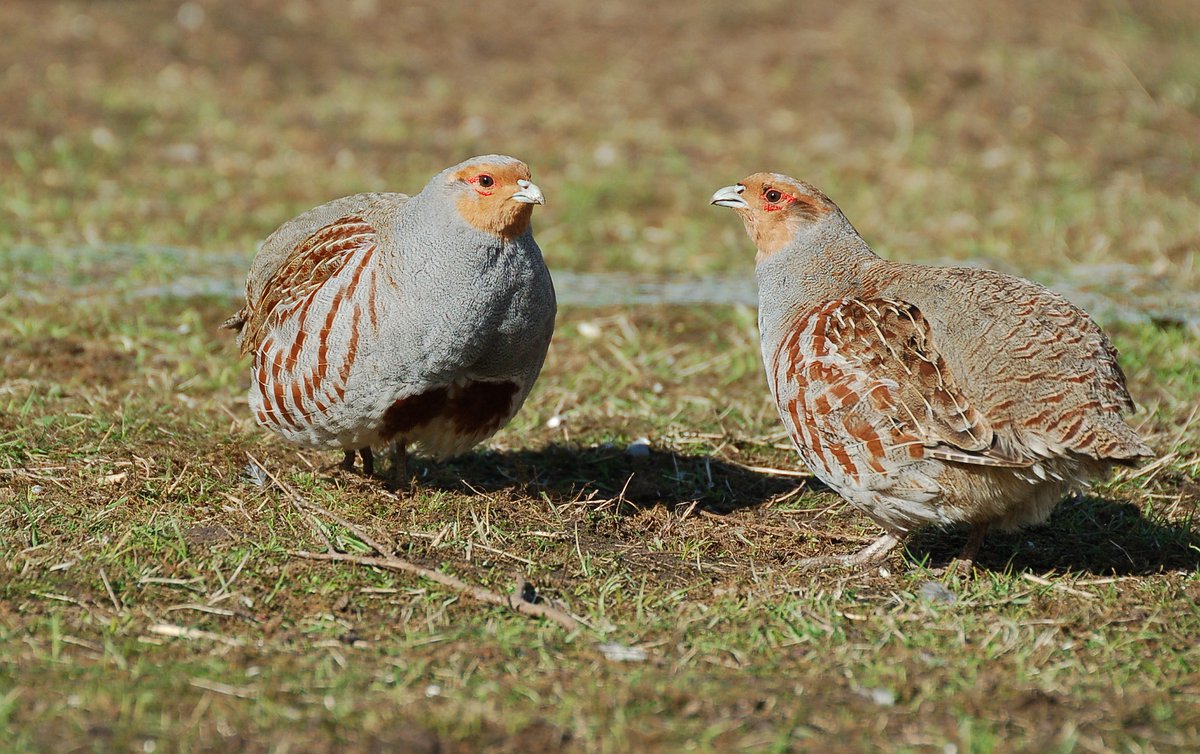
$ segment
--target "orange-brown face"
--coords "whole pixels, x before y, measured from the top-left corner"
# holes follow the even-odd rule
[[[456,202],[457,209],[466,222],[477,229],[511,240],[523,234],[529,226],[533,204],[544,204],[543,192],[530,180],[531,175],[527,166],[519,160],[501,162],[475,162],[464,166],[450,175],[450,180],[461,185]]]
[[[758,249],[756,260],[760,261],[787,245],[802,226],[819,222],[825,214],[836,209],[832,202],[821,192],[811,185],[783,175],[770,173],[754,173],[735,185],[719,189],[710,203],[735,209],[744,222],[748,233]]]

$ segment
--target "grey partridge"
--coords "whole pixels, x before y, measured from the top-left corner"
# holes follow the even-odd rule
[[[896,263],[876,256],[835,203],[811,185],[783,175],[759,172],[715,193],[710,203],[735,209],[755,245],[761,348],[768,383],[780,415],[800,455],[815,476],[880,525],[886,533],[857,554],[808,560],[808,565],[877,563],[913,530],[927,524],[969,524],[972,530],[961,558],[972,564],[988,526],[1006,530],[1044,521],[1064,497],[1117,464],[1131,465],[1153,453],[1122,417],[1134,409],[1113,344],[1085,312],[1035,282],[989,270]]]
[[[356,450],[361,452],[365,472],[373,473],[372,446],[393,443],[393,473],[402,474],[408,444],[440,458],[461,453],[492,435],[518,411],[540,372],[553,332],[556,304],[552,281],[531,229],[532,206],[545,202],[525,163],[507,156],[489,155],[470,159],[436,174],[414,197],[396,193],[361,194],[334,200],[288,221],[269,236],[255,258],[246,282],[246,304],[223,327],[238,330],[241,352],[252,357],[249,405],[258,422],[299,446],[344,450],[346,467],[353,467]]]

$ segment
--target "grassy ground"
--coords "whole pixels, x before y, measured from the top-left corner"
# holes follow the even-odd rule
[[[546,370],[524,411],[484,449],[449,464],[422,463],[411,495],[329,467],[337,458],[291,449],[252,424],[244,402],[245,368],[217,327],[236,300],[99,295],[140,281],[106,279],[85,248],[109,244],[169,244],[218,253],[245,250],[291,214],[338,194],[385,188],[414,191],[433,171],[475,152],[504,151],[526,158],[550,200],[535,220],[551,268],[694,274],[749,271],[751,248],[733,218],[704,206],[712,190],[757,169],[784,170],[823,185],[883,254],[902,259],[965,258],[1034,275],[1083,263],[1134,263],[1154,286],[1187,290],[1198,285],[1200,13],[1193,3],[1011,3],[981,11],[969,3],[739,4],[526,3],[516,6],[305,2],[59,3],[16,1],[0,5],[0,409],[0,734],[11,751],[869,750],[987,752],[1162,752],[1200,749],[1200,423],[1200,335],[1167,322],[1111,327],[1141,412],[1134,418],[1161,460],[1117,477],[1057,512],[1048,526],[988,540],[974,579],[933,575],[964,540],[962,531],[925,531],[880,571],[797,572],[796,558],[857,548],[876,531],[819,485],[761,470],[798,468],[762,386],[753,311],[737,308],[564,308]],[[248,455],[328,510],[353,520],[412,560],[507,594],[521,577],[586,624],[576,632],[472,602],[415,577],[294,557],[323,543],[281,492],[247,471]],[[17,248],[82,247],[79,263],[54,267]],[[135,270],[149,284],[181,273],[167,261]],[[347,552],[367,552],[347,530],[331,525],[325,533]],[[653,452],[633,459],[624,446],[644,435]]]

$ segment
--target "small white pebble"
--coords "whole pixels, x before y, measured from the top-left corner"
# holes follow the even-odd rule
[[[661,394],[664,390],[663,384],[657,382],[653,384],[651,389],[653,393],[657,394]]]
[[[39,485],[33,485],[30,489],[31,494],[41,494],[44,490],[43,486]]]
[[[177,21],[180,26],[186,30],[190,31],[194,31],[204,24],[205,18],[205,9],[198,4],[193,2],[186,2],[180,6],[177,12]]]
[[[628,456],[635,458],[641,458],[648,457],[651,451],[649,438],[642,437],[637,439],[628,445],[625,452]]]
[[[642,236],[648,243],[655,244],[665,244],[673,240],[672,234],[664,228],[654,227],[645,227],[642,232]]]
[[[600,327],[593,322],[587,321],[579,323],[578,330],[582,336],[589,339],[599,338],[602,332]]]
[[[168,159],[174,162],[189,164],[193,164],[199,161],[201,157],[201,150],[197,145],[190,143],[178,143],[167,146],[163,151],[164,156]]]
[[[613,164],[618,158],[618,153],[616,147],[612,144],[608,142],[603,142],[596,146],[593,152],[593,158],[598,165],[603,167],[607,167]]]
[[[925,600],[933,602],[954,603],[958,597],[955,594],[940,583],[935,581],[925,581],[919,588],[917,593],[919,597]]]
[[[895,695],[891,690],[883,688],[873,688],[867,689],[865,688],[860,690],[860,694],[880,706],[893,706],[895,703]]]
[[[547,420],[546,426],[551,429],[556,429],[561,426],[564,421],[562,417],[558,415],[554,415]]]
[[[487,120],[479,116],[470,116],[462,123],[462,130],[469,136],[473,138],[479,138],[488,132],[489,124]]]
[[[442,687],[437,684],[431,684],[426,687],[424,692],[426,697],[429,698],[440,696],[442,692]]]
[[[601,643],[598,647],[607,660],[622,662],[644,662],[647,658],[647,653],[645,649],[638,647],[633,647],[614,642],[609,643]]]
[[[91,133],[91,139],[94,145],[103,151],[108,152],[112,151],[117,145],[116,137],[110,129],[102,126],[93,129]]]

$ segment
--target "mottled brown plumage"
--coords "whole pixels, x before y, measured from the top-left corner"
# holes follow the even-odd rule
[[[1087,314],[1052,292],[1030,281],[986,270],[901,264],[876,257],[833,201],[812,186],[783,175],[759,173],[714,194],[713,203],[737,210],[757,248],[762,351],[770,389],[799,453],[815,475],[877,521],[888,532],[870,548],[839,562],[866,562],[878,559],[916,527],[929,523],[968,523],[976,528],[970,544],[976,548],[987,526],[1007,528],[1044,521],[1058,501],[1114,464],[1130,464],[1152,453],[1121,416],[1134,409],[1113,346]]]

